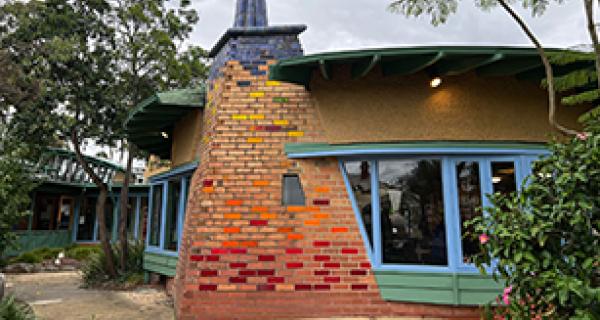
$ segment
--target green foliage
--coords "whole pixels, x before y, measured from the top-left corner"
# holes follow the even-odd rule
[[[131,242],[129,248],[129,252],[127,256],[125,271],[120,270],[116,279],[112,279],[106,269],[106,257],[102,251],[98,254],[91,255],[84,264],[82,269],[84,286],[89,287],[117,287],[128,288],[142,283],[144,271],[143,266],[143,260],[145,247],[143,241]],[[118,245],[112,246],[113,255],[119,262],[122,252]]]
[[[509,195],[494,195],[490,197],[492,208],[486,208],[487,215],[466,223],[475,227],[475,234],[469,235],[475,238],[482,234],[489,235],[489,241],[481,246],[482,252],[473,258],[480,269],[494,261],[497,265],[493,275],[505,281],[507,287],[512,286],[512,292],[504,295],[510,305],[505,309],[495,309],[502,315],[508,315],[510,319],[532,319],[538,315],[548,319],[600,319],[600,132],[597,118],[586,123],[586,133],[567,141],[555,141],[550,146],[551,154],[537,161],[534,166],[534,174],[529,177],[525,187],[517,193]]]
[[[20,263],[24,263],[35,264],[40,263],[44,260],[42,257],[31,252],[25,252],[16,257],[9,260],[10,264]]]
[[[411,16],[418,17],[424,15],[430,16],[432,24],[437,26],[446,22],[450,15],[455,14],[460,4],[460,0],[395,0],[391,2],[390,9],[391,11],[403,14],[407,16]],[[521,4],[523,8],[531,10],[532,14],[536,16],[542,15],[550,4],[554,2],[559,4],[564,2],[564,0],[507,0],[506,2],[511,4],[516,2]],[[498,5],[498,0],[473,0],[476,6],[485,10],[492,8]]]
[[[35,320],[36,318],[31,309],[26,305],[20,303],[15,300],[14,297],[9,296],[0,301],[0,319],[5,320]]]
[[[101,254],[102,250],[99,246],[78,246],[66,250],[65,257],[73,259],[83,262],[89,260],[93,255],[97,255]]]

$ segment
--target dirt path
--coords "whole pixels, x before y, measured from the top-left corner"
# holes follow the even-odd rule
[[[81,283],[80,276],[74,272],[68,273],[49,273],[21,275],[7,275],[8,293],[14,295],[19,299],[25,301],[31,305],[40,320],[118,320],[122,319],[133,320],[174,320],[173,309],[170,301],[163,292],[152,289],[141,289],[130,292],[123,292],[88,290],[79,288]]]

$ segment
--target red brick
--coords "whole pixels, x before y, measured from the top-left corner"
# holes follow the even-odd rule
[[[199,285],[199,290],[202,291],[216,291],[217,289],[217,285],[207,284],[201,284],[203,285]]]
[[[370,269],[371,268],[371,264],[367,262],[364,262],[360,264],[361,269],[362,268],[366,268]]]
[[[367,275],[367,271],[365,270],[351,270],[350,273],[350,275],[355,276],[363,276]]]
[[[282,277],[270,277],[266,280],[268,280],[268,283],[273,283],[277,284],[284,283],[285,279]]]
[[[328,241],[314,241],[313,244],[315,247],[327,247],[331,246],[331,243]]]
[[[206,261],[212,262],[219,261],[220,259],[220,257],[215,255],[208,255],[210,256],[206,256]]]
[[[343,248],[342,250],[342,254],[358,254],[358,249],[354,248]]]
[[[240,284],[241,283],[247,283],[247,278],[245,277],[230,277],[229,280],[230,283]]]
[[[299,248],[288,248],[287,250],[286,248],[286,253],[289,254],[301,254],[303,253],[303,249]]]
[[[275,256],[273,255],[260,255],[262,256],[258,256],[258,261],[265,262],[275,261]]]
[[[351,286],[352,290],[358,291],[356,290],[366,290],[368,289],[368,285],[364,284],[354,284]]]
[[[315,270],[314,273],[314,275],[318,276],[322,276],[329,275],[330,273],[330,271],[328,270]]]
[[[216,277],[218,274],[217,270],[202,270],[200,274],[202,278],[203,277]]]
[[[213,180],[204,180],[203,183],[203,187],[212,187],[214,182]]]
[[[226,254],[230,251],[228,249],[218,248],[213,248],[215,249],[211,249],[211,254],[214,255],[221,255]]]
[[[268,225],[268,221],[266,220],[251,220],[250,223],[251,226],[266,226]]]
[[[255,276],[257,275],[257,271],[253,270],[240,270],[239,273],[240,276]]]
[[[330,261],[331,259],[331,257],[327,255],[315,255],[314,257],[314,261]]]
[[[328,199],[314,199],[313,202],[314,205],[319,206],[326,206],[330,205],[330,200]]]
[[[191,261],[197,262],[204,261],[204,256],[200,255],[192,255],[190,258]]]
[[[341,279],[340,277],[325,277],[324,280],[324,282],[329,283],[340,283]]]
[[[245,268],[247,267],[247,263],[239,262],[234,262],[230,263],[230,268],[235,269]]]
[[[247,249],[243,248],[233,248],[235,249],[231,249],[228,251],[232,254],[247,254]]]
[[[327,268],[339,268],[341,267],[340,263],[330,262],[328,263],[324,263],[324,267]]]
[[[275,291],[275,285],[263,284],[259,284],[261,285],[257,285],[257,290],[260,291]]]
[[[295,290],[298,291],[308,291],[312,289],[312,287],[311,285],[303,284],[296,284],[295,286]]]
[[[302,262],[290,262],[285,264],[288,269],[296,269],[304,267]]]
[[[274,270],[258,270],[258,276],[272,276],[276,273],[275,272]]]

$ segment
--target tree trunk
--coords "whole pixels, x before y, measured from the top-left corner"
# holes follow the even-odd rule
[[[128,157],[126,171],[121,191],[120,200],[121,198],[120,209],[121,214],[119,221],[119,238],[121,250],[120,264],[122,272],[126,272],[127,267],[128,245],[127,228],[128,206],[129,192],[130,176],[131,178],[133,159],[134,158],[133,151],[133,147],[128,147]]]
[[[544,49],[540,42],[524,21],[510,6],[505,0],[498,0],[499,3],[503,8],[517,23],[525,33],[530,40],[535,46],[539,54],[544,66],[548,84],[549,113],[548,118],[550,125],[565,135],[575,135],[579,132],[567,128],[559,124],[556,119],[557,104],[556,103],[556,95],[553,68]]]
[[[99,230],[99,236],[106,259],[106,270],[112,278],[116,278],[117,274],[114,263],[114,258],[113,256],[110,242],[107,236],[107,232],[105,216],[105,206],[108,195],[108,187],[92,169],[81,152],[79,139],[76,130],[72,128],[71,133],[71,142],[73,143],[77,160],[84,170],[91,178],[96,185],[100,190],[96,205],[96,214]]]
[[[598,35],[594,19],[594,4],[593,0],[585,0],[585,7],[587,22],[588,29],[594,50],[595,54],[598,89],[600,89],[600,46],[599,42]]]

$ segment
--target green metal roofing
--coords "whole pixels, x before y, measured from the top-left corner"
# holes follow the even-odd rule
[[[125,127],[129,138],[135,145],[141,149],[165,159],[170,158],[171,151],[172,135],[175,123],[188,114],[193,110],[204,107],[205,101],[205,87],[195,89],[181,89],[158,93],[140,103],[135,109],[131,111],[125,123]],[[168,134],[167,138],[163,137],[163,133]]]
[[[314,71],[318,70],[325,79],[332,79],[332,65],[350,65],[352,77],[356,79],[363,77],[379,67],[384,76],[397,75],[408,75],[424,71],[433,76],[452,76],[474,71],[481,76],[514,76],[539,80],[543,79],[544,73],[542,62],[535,48],[515,47],[455,46],[439,46],[435,47],[413,47],[346,51],[318,54],[282,60],[271,67],[270,75],[271,79],[299,84],[308,87]],[[559,49],[550,49],[549,52],[557,52]]]

